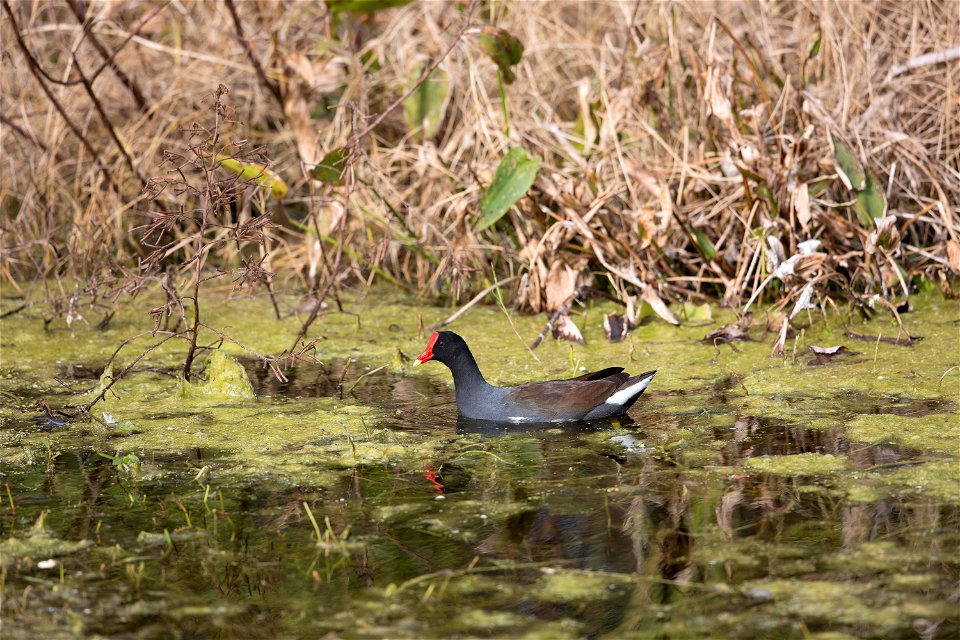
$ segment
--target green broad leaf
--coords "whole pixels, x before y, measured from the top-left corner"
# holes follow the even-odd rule
[[[378,57],[375,52],[371,50],[366,50],[360,57],[361,63],[364,70],[369,73],[379,72],[382,68]]]
[[[745,167],[737,165],[737,167],[741,174],[751,181],[758,183],[764,183],[764,178],[757,173]]]
[[[772,217],[779,217],[779,209],[772,191],[767,184],[763,183],[757,186],[757,192],[768,205],[769,212]]]
[[[140,463],[139,457],[134,454],[130,453],[122,456],[118,455],[113,458],[113,466],[120,466],[127,465],[132,466]]]
[[[370,13],[385,9],[393,8],[403,6],[413,1],[411,0],[325,0],[330,11],[335,14],[345,12],[366,13]]]
[[[817,197],[829,187],[832,181],[831,179],[818,179],[808,183],[807,187],[809,196],[813,198]]]
[[[220,166],[225,169],[241,176],[244,180],[248,180],[269,189],[274,197],[283,198],[288,190],[287,184],[277,175],[262,165],[254,163],[239,161],[223,153],[217,154],[216,158]]]
[[[816,39],[812,45],[808,53],[808,59],[812,59],[816,57],[819,53],[821,49],[823,40],[822,35],[822,31],[818,30]]]
[[[320,162],[310,172],[311,177],[322,182],[336,186],[342,184],[344,175],[347,165],[349,154],[347,150],[343,148],[339,148],[327,153]]]
[[[437,133],[445,113],[449,88],[449,79],[447,73],[440,66],[432,71],[425,81],[405,100],[403,104],[406,121],[411,132],[419,130],[423,139],[432,139]],[[423,73],[424,68],[422,64],[411,76],[408,87],[413,86]]]
[[[866,177],[863,167],[852,150],[841,140],[836,136],[832,134],[835,161],[840,176],[846,187],[851,190],[858,191],[864,188]]]
[[[873,172],[867,171],[864,187],[858,191],[856,201],[853,206],[859,221],[863,226],[872,229],[876,228],[875,220],[879,219],[886,215],[887,209],[886,197],[882,189],[878,188]]]
[[[598,142],[601,123],[595,112],[601,106],[597,103],[591,103],[587,106],[588,112],[586,113],[581,109],[574,123],[572,131],[574,139],[569,143],[581,154],[590,149]]]
[[[508,32],[500,28],[487,26],[480,29],[472,30],[471,34],[476,36],[481,50],[487,54],[499,68],[506,83],[510,84],[516,79],[511,67],[519,63],[524,51],[524,46],[519,40]]]
[[[911,283],[916,289],[918,293],[925,294],[936,290],[936,285],[934,281],[920,274],[917,274],[911,279]]]
[[[707,236],[702,232],[696,229],[693,231],[695,238],[695,242],[699,251],[704,258],[711,260],[717,256],[717,252],[714,246]]]
[[[494,224],[525,194],[535,181],[541,160],[539,157],[528,158],[522,147],[512,147],[497,166],[493,180],[480,201],[481,214],[476,224],[476,229],[480,231]]]

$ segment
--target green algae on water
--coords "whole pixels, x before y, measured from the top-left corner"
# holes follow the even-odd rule
[[[858,415],[847,424],[847,435],[851,441],[874,444],[889,445],[895,444],[915,449],[948,453],[960,456],[960,415],[935,414],[918,417],[903,416],[888,414],[876,414],[872,415]]]
[[[920,495],[943,500],[953,504],[960,504],[960,461],[953,459],[910,464],[891,469],[880,469],[872,474],[882,485],[891,488],[894,492],[909,495]]]
[[[870,584],[847,582],[835,582],[820,580],[761,580],[747,583],[745,587],[750,594],[772,598],[774,602],[773,607],[785,613],[807,621],[835,622],[847,625],[867,625],[884,629],[894,629],[903,624],[901,612],[895,607],[875,608],[864,597],[873,588]]]
[[[622,592],[624,588],[635,583],[634,576],[613,573],[563,569],[553,570],[545,571],[533,590],[533,594],[538,600],[560,603],[587,603],[599,600],[606,600]]]
[[[827,475],[839,473],[847,468],[847,457],[842,455],[822,454],[809,452],[799,454],[775,456],[766,455],[747,459],[746,464],[749,470],[776,475],[792,477],[812,475]]]
[[[212,353],[205,370],[206,380],[190,382],[182,379],[178,380],[180,387],[180,394],[182,398],[187,399],[199,396],[232,399],[245,399],[250,400],[255,398],[255,393],[243,366],[233,358],[218,350]]]
[[[18,538],[13,536],[0,543],[0,567],[7,567],[22,558],[45,559],[69,555],[93,546],[94,542],[90,540],[67,541],[55,537],[45,525],[46,512],[42,512],[26,537]]]
[[[467,337],[488,379],[502,384],[562,377],[608,366],[661,370],[647,394],[619,426],[566,426],[490,437],[457,424],[450,372],[439,364],[411,371],[404,358],[423,350],[417,314],[429,325],[451,312],[374,288],[368,294],[344,291],[344,307],[359,316],[327,312],[310,332],[323,367],[299,364],[287,385],[248,365],[249,381],[229,358],[210,363],[204,376],[215,383],[219,364],[228,369],[226,390],[202,381],[179,387],[169,375],[182,365],[183,342],[169,341],[115,385],[97,410],[111,415],[106,424],[80,420],[52,430],[31,420],[31,409],[41,398],[56,409],[76,402],[52,376],[86,389],[120,340],[144,330],[144,310],[120,309],[105,332],[81,325],[39,331],[42,319],[24,314],[2,320],[4,359],[0,387],[9,403],[0,408],[0,527],[20,541],[40,510],[51,509],[50,536],[74,545],[95,539],[94,548],[62,558],[62,582],[41,579],[33,562],[14,563],[6,578],[7,593],[30,593],[3,606],[14,627],[53,637],[140,634],[151,637],[324,637],[738,637],[747,638],[912,637],[917,620],[944,620],[937,633],[950,638],[959,628],[948,601],[955,589],[960,472],[949,448],[958,377],[938,378],[956,358],[943,340],[956,334],[955,313],[931,298],[919,297],[907,323],[926,339],[912,347],[848,342],[843,329],[894,336],[897,327],[879,318],[867,323],[838,313],[805,329],[783,358],[768,358],[770,337],[732,347],[700,344],[706,331],[733,318],[728,309],[687,308],[688,324],[673,328],[653,318],[619,344],[606,343],[598,320],[614,306],[589,303],[577,317],[588,344],[542,343],[533,359],[526,347],[542,328],[545,317],[511,315],[518,337],[499,308],[477,306],[451,328]],[[286,350],[300,326],[294,317],[275,321],[267,298],[240,298],[210,306],[206,320],[261,354]],[[807,344],[843,344],[860,354],[821,366],[808,365]],[[141,460],[138,477],[98,455]],[[116,359],[121,370],[146,343],[136,342]],[[353,395],[355,376],[376,370]],[[244,355],[235,344],[220,349],[231,358]],[[304,506],[306,502],[321,533],[321,546]]]

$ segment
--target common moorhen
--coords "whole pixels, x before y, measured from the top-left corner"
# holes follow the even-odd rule
[[[455,332],[433,332],[423,353],[417,357],[414,366],[434,359],[446,365],[453,374],[458,410],[463,417],[502,422],[560,422],[602,419],[623,415],[637,400],[650,383],[656,371],[651,371],[632,377],[620,367],[611,367],[570,379],[531,383],[512,387],[491,386],[483,377],[475,359],[463,338]]]

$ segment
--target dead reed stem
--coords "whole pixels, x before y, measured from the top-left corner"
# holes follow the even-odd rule
[[[272,295],[274,278],[285,288],[303,278],[303,289],[317,300],[290,350],[297,351],[319,315],[321,301],[349,280],[367,286],[381,280],[453,300],[468,299],[488,286],[476,275],[490,272],[512,285],[513,303],[525,310],[553,312],[578,287],[590,284],[622,299],[640,297],[669,320],[667,304],[689,299],[733,305],[785,305],[814,284],[814,301],[846,296],[858,304],[879,295],[891,310],[916,287],[933,282],[950,296],[960,268],[960,67],[954,63],[960,34],[955,3],[835,2],[504,2],[477,13],[477,2],[423,2],[360,16],[310,2],[258,7],[242,3],[156,4],[145,13],[137,2],[12,3],[3,0],[3,41],[17,44],[0,73],[0,136],[11,168],[0,173],[2,280],[21,290],[36,280],[52,316],[68,316],[83,295],[103,305],[166,280],[135,275],[150,251],[130,239],[147,175],[160,176],[163,153],[185,149],[181,132],[203,117],[203,97],[221,82],[231,88],[231,102],[242,122],[231,126],[290,187],[282,206],[269,198],[240,197],[235,215],[281,221],[277,244],[258,239],[262,249],[253,269]],[[192,266],[175,270],[173,289],[191,285],[196,299],[207,270],[234,263],[242,253],[237,242],[196,243],[197,226],[183,218],[165,230],[173,238],[160,263]],[[519,146],[542,161],[534,184],[497,224],[477,232],[478,204],[506,150]],[[843,141],[883,194],[883,215],[863,216],[837,165],[834,139]],[[446,89],[435,133],[425,135],[407,113],[410,102],[441,71]],[[525,48],[510,85],[481,48],[481,34],[512,33]],[[320,184],[313,163],[338,149],[347,152],[345,180]],[[170,212],[195,206],[188,193],[169,189],[156,201]],[[226,232],[201,220],[199,228],[219,239]],[[189,330],[200,327],[199,304],[194,300]],[[808,240],[820,243],[810,254],[799,255]]]

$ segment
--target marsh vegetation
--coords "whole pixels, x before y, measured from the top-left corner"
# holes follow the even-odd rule
[[[960,128],[957,3],[706,3],[333,0],[323,3],[1,1],[0,140],[0,286],[0,637],[541,637],[950,638],[960,633],[956,594],[960,552],[960,305]],[[498,384],[572,376],[613,365],[660,372],[627,421],[508,429],[458,419],[449,377],[441,367],[409,370],[432,328],[447,325],[467,337],[485,373]]]

